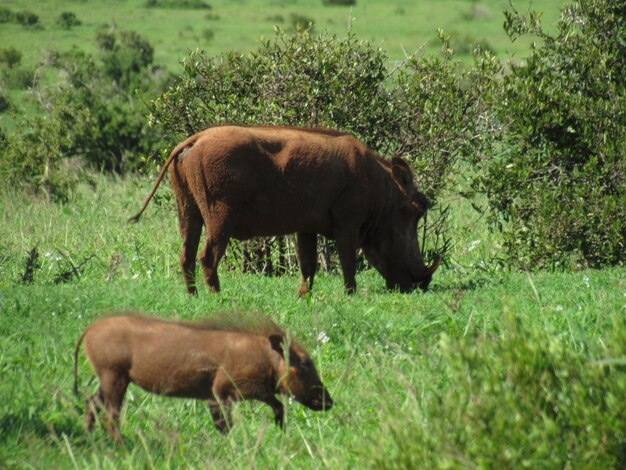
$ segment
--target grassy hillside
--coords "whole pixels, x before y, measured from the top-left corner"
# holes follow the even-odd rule
[[[180,242],[173,201],[163,196],[169,186],[165,183],[138,225],[124,223],[139,207],[154,181],[136,177],[116,178],[86,172],[79,185],[68,189],[66,202],[53,204],[43,197],[0,186],[0,468],[430,468],[626,468],[626,267],[566,272],[511,272],[500,267],[502,237],[489,231],[470,203],[451,191],[437,202],[451,208],[449,236],[453,245],[427,293],[401,294],[385,290],[382,277],[372,269],[357,273],[357,295],[345,296],[340,273],[319,273],[312,296],[297,300],[298,275],[267,277],[242,273],[237,264],[225,262],[220,268],[221,294],[213,295],[203,288],[194,299],[186,295],[179,267]],[[206,403],[157,397],[131,385],[122,414],[123,446],[115,446],[100,425],[92,435],[83,430],[84,401],[98,386],[83,356],[79,360],[80,397],[72,396],[72,353],[83,328],[101,315],[129,308],[168,318],[197,319],[221,310],[265,313],[294,334],[309,350],[336,405],[329,412],[316,413],[287,398],[286,431],[275,429],[269,408],[257,402],[235,405],[233,431],[226,437],[214,431]],[[145,1],[75,2],[2,2],[13,11],[27,9],[39,15],[41,28],[0,23],[0,48],[12,46],[22,51],[27,65],[35,66],[46,48],[93,48],[96,31],[113,27],[138,31],[155,46],[156,62],[174,70],[190,48],[201,47],[213,52],[250,49],[278,23],[288,30],[293,14],[314,18],[317,30],[329,29],[341,35],[347,32],[350,9],[296,0],[211,2],[212,9],[146,8]],[[379,42],[393,61],[425,44],[429,53],[437,50],[430,42],[439,26],[468,42],[486,40],[500,55],[525,55],[529,43],[509,43],[501,30],[503,1],[358,1],[352,12],[352,28],[359,38]],[[67,32],[55,24],[62,11],[72,11],[83,23]],[[549,23],[558,17],[558,2],[534,2]],[[65,161],[63,169],[82,171]]]
[[[503,31],[503,10],[510,8],[506,0],[466,0],[434,2],[398,0],[393,2],[360,0],[352,7],[326,6],[320,1],[310,2],[302,0],[268,1],[254,0],[195,2],[186,3],[210,6],[203,8],[167,8],[162,6],[183,3],[179,1],[118,0],[113,2],[100,2],[95,0],[30,2],[6,0],[0,10],[12,14],[29,12],[37,16],[38,22],[27,27],[14,20],[0,23],[0,52],[14,48],[21,54],[21,63],[12,72],[0,64],[0,124],[9,130],[14,129],[16,119],[11,118],[8,111],[2,111],[2,102],[6,100],[17,108],[17,113],[32,113],[36,108],[36,98],[29,91],[35,79],[45,88],[59,79],[59,71],[46,69],[52,50],[66,51],[74,47],[95,53],[97,33],[111,31],[135,31],[147,39],[154,49],[154,64],[174,73],[180,72],[180,62],[191,50],[201,49],[213,55],[229,51],[247,51],[258,47],[264,39],[273,38],[275,26],[292,32],[295,23],[313,21],[316,32],[329,31],[345,38],[350,28],[359,39],[369,40],[384,50],[391,62],[399,61],[419,50],[426,54],[435,54],[441,51],[436,29],[443,28],[452,38],[451,44],[462,59],[467,59],[470,51],[479,44],[493,50],[497,55],[521,60],[529,52],[530,40],[525,37],[512,43]],[[514,2],[521,11],[531,7],[541,11],[549,31],[559,17],[562,0],[537,0],[532,3]],[[73,13],[80,24],[66,29],[59,24],[59,17],[64,13]],[[161,6],[147,7],[150,2]]]
[[[272,36],[275,24],[284,29],[292,28],[294,17],[302,17],[314,21],[316,31],[328,30],[342,36],[351,28],[359,38],[373,41],[385,50],[392,60],[403,59],[405,51],[411,53],[425,45],[428,52],[435,52],[439,46],[433,41],[438,27],[458,38],[456,47],[465,49],[469,43],[485,41],[500,55],[525,55],[529,44],[522,41],[511,44],[502,29],[503,16],[501,12],[509,6],[506,0],[486,0],[478,2],[471,0],[420,1],[398,0],[389,2],[378,0],[359,0],[352,8],[336,6],[323,6],[322,1],[288,0],[263,1],[259,0],[215,0],[204,2],[211,5],[211,9],[147,8],[145,0],[118,0],[111,2],[100,2],[96,0],[31,2],[5,0],[3,6],[15,12],[27,10],[39,16],[39,27],[25,27],[18,24],[3,24],[0,28],[0,43],[4,47],[13,46],[22,51],[25,63],[36,64],[45,49],[53,48],[66,49],[74,45],[89,50],[94,49],[95,31],[116,28],[136,31],[145,36],[155,48],[155,62],[173,70],[190,49],[200,48],[215,54],[230,50],[244,51],[254,48],[263,38]],[[519,10],[525,10],[530,6],[544,13],[544,20],[548,26],[558,19],[561,0],[536,0],[530,3],[525,1],[513,2]],[[66,31],[56,23],[61,12],[73,12],[82,24]]]

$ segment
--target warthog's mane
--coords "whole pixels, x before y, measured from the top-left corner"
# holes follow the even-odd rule
[[[272,319],[265,315],[256,313],[246,313],[229,311],[217,312],[208,317],[194,320],[189,320],[171,319],[153,316],[140,312],[132,310],[121,311],[110,316],[128,316],[140,318],[152,321],[182,326],[193,329],[231,332],[261,336],[279,335],[304,350],[300,343],[294,340],[291,335],[277,325]]]
[[[278,326],[272,319],[264,315],[259,314],[255,315],[236,312],[218,312],[209,317],[193,320],[179,320],[173,322],[180,325],[196,329],[226,331],[268,336],[274,334],[285,336],[285,331]]]
[[[346,132],[330,128],[320,127],[302,127],[283,125],[257,125],[253,126],[248,126],[256,129],[266,129],[270,130],[273,129],[288,130],[299,131],[307,133],[327,135],[332,137],[351,136],[353,134]]]

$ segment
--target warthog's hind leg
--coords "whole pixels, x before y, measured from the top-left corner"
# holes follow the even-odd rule
[[[120,374],[112,370],[108,370],[100,373],[100,386],[106,411],[106,419],[105,423],[107,431],[116,442],[121,443],[122,439],[120,431],[120,415],[125,393],[129,383],[128,377]]]
[[[104,401],[102,389],[99,387],[97,392],[93,396],[86,400],[85,428],[90,433],[93,429],[94,423],[96,416],[101,409],[104,405]]]
[[[223,402],[218,402],[217,400],[209,399],[208,402],[213,422],[215,427],[220,433],[224,434],[228,433],[232,425],[231,416],[230,403],[229,399]]]
[[[179,229],[183,245],[180,259],[181,267],[186,287],[189,294],[196,295],[197,291],[195,281],[196,259],[202,229],[203,221],[200,211],[192,198],[187,198],[179,195],[176,199],[177,203],[179,224]]]
[[[212,292],[220,292],[220,287],[218,273],[218,265],[226,250],[230,238],[224,224],[219,222],[219,219],[216,217],[208,219],[209,216],[205,214],[205,218],[211,221],[206,224],[206,239],[204,247],[199,257],[206,283]]]

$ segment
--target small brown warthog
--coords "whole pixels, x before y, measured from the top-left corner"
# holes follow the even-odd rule
[[[119,418],[124,396],[129,383],[133,382],[148,391],[167,396],[207,400],[215,426],[221,432],[227,432],[231,425],[230,403],[243,399],[263,401],[273,409],[276,425],[283,426],[284,409],[276,394],[289,395],[312,410],[329,410],[334,403],[321,381],[310,357],[296,342],[287,340],[285,333],[268,318],[242,321],[242,317],[235,315],[236,321],[223,315],[200,322],[175,322],[133,314],[102,318],[87,327],[77,343],[74,354],[74,392],[77,393],[77,358],[81,343],[85,343],[86,354],[100,381],[97,393],[87,400],[85,424],[89,432],[93,427],[94,417],[102,407],[106,413],[105,422],[107,430],[115,440],[120,441]],[[288,344],[287,355],[283,347]]]

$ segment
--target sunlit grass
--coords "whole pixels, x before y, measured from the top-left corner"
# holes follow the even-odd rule
[[[458,340],[472,349],[487,341],[507,341],[512,314],[524,325],[529,345],[541,331],[577,357],[598,358],[616,324],[626,313],[626,270],[622,268],[566,273],[513,273],[492,268],[491,259],[497,255],[497,239],[463,200],[451,201],[454,245],[448,264],[438,271],[428,293],[403,294],[386,292],[382,278],[372,270],[357,274],[358,294],[344,296],[340,274],[319,274],[311,298],[297,300],[298,276],[264,277],[220,269],[223,292],[214,296],[201,288],[199,297],[191,298],[185,292],[178,265],[180,243],[174,211],[153,206],[136,226],[124,224],[142,200],[151,182],[95,176],[96,187],[80,187],[65,207],[4,190],[0,198],[0,445],[0,466],[14,467],[105,468],[252,467],[301,468],[353,468],[392,462],[410,467],[412,456],[425,456],[442,441],[421,440],[430,423],[443,433],[446,408],[438,408],[439,400],[455,391],[456,383],[450,381],[450,358],[441,351]],[[235,407],[233,432],[225,438],[214,430],[205,403],[156,397],[131,385],[121,420],[126,445],[116,448],[101,427],[90,436],[82,429],[83,401],[72,396],[72,351],[83,328],[101,314],[127,308],[170,318],[197,319],[217,311],[241,310],[265,313],[294,334],[308,348],[336,404],[330,412],[315,413],[294,402],[288,404],[286,432],[276,429],[268,406],[248,402]],[[27,252],[37,245],[41,261],[30,286],[19,283]],[[54,279],[70,259],[77,264],[92,254],[80,276],[56,285]],[[84,359],[79,364],[81,396],[92,394],[97,383]],[[505,359],[493,355],[495,363],[504,369]],[[113,255],[119,256],[119,263],[111,268]],[[494,355],[499,350],[485,349],[485,354]]]

